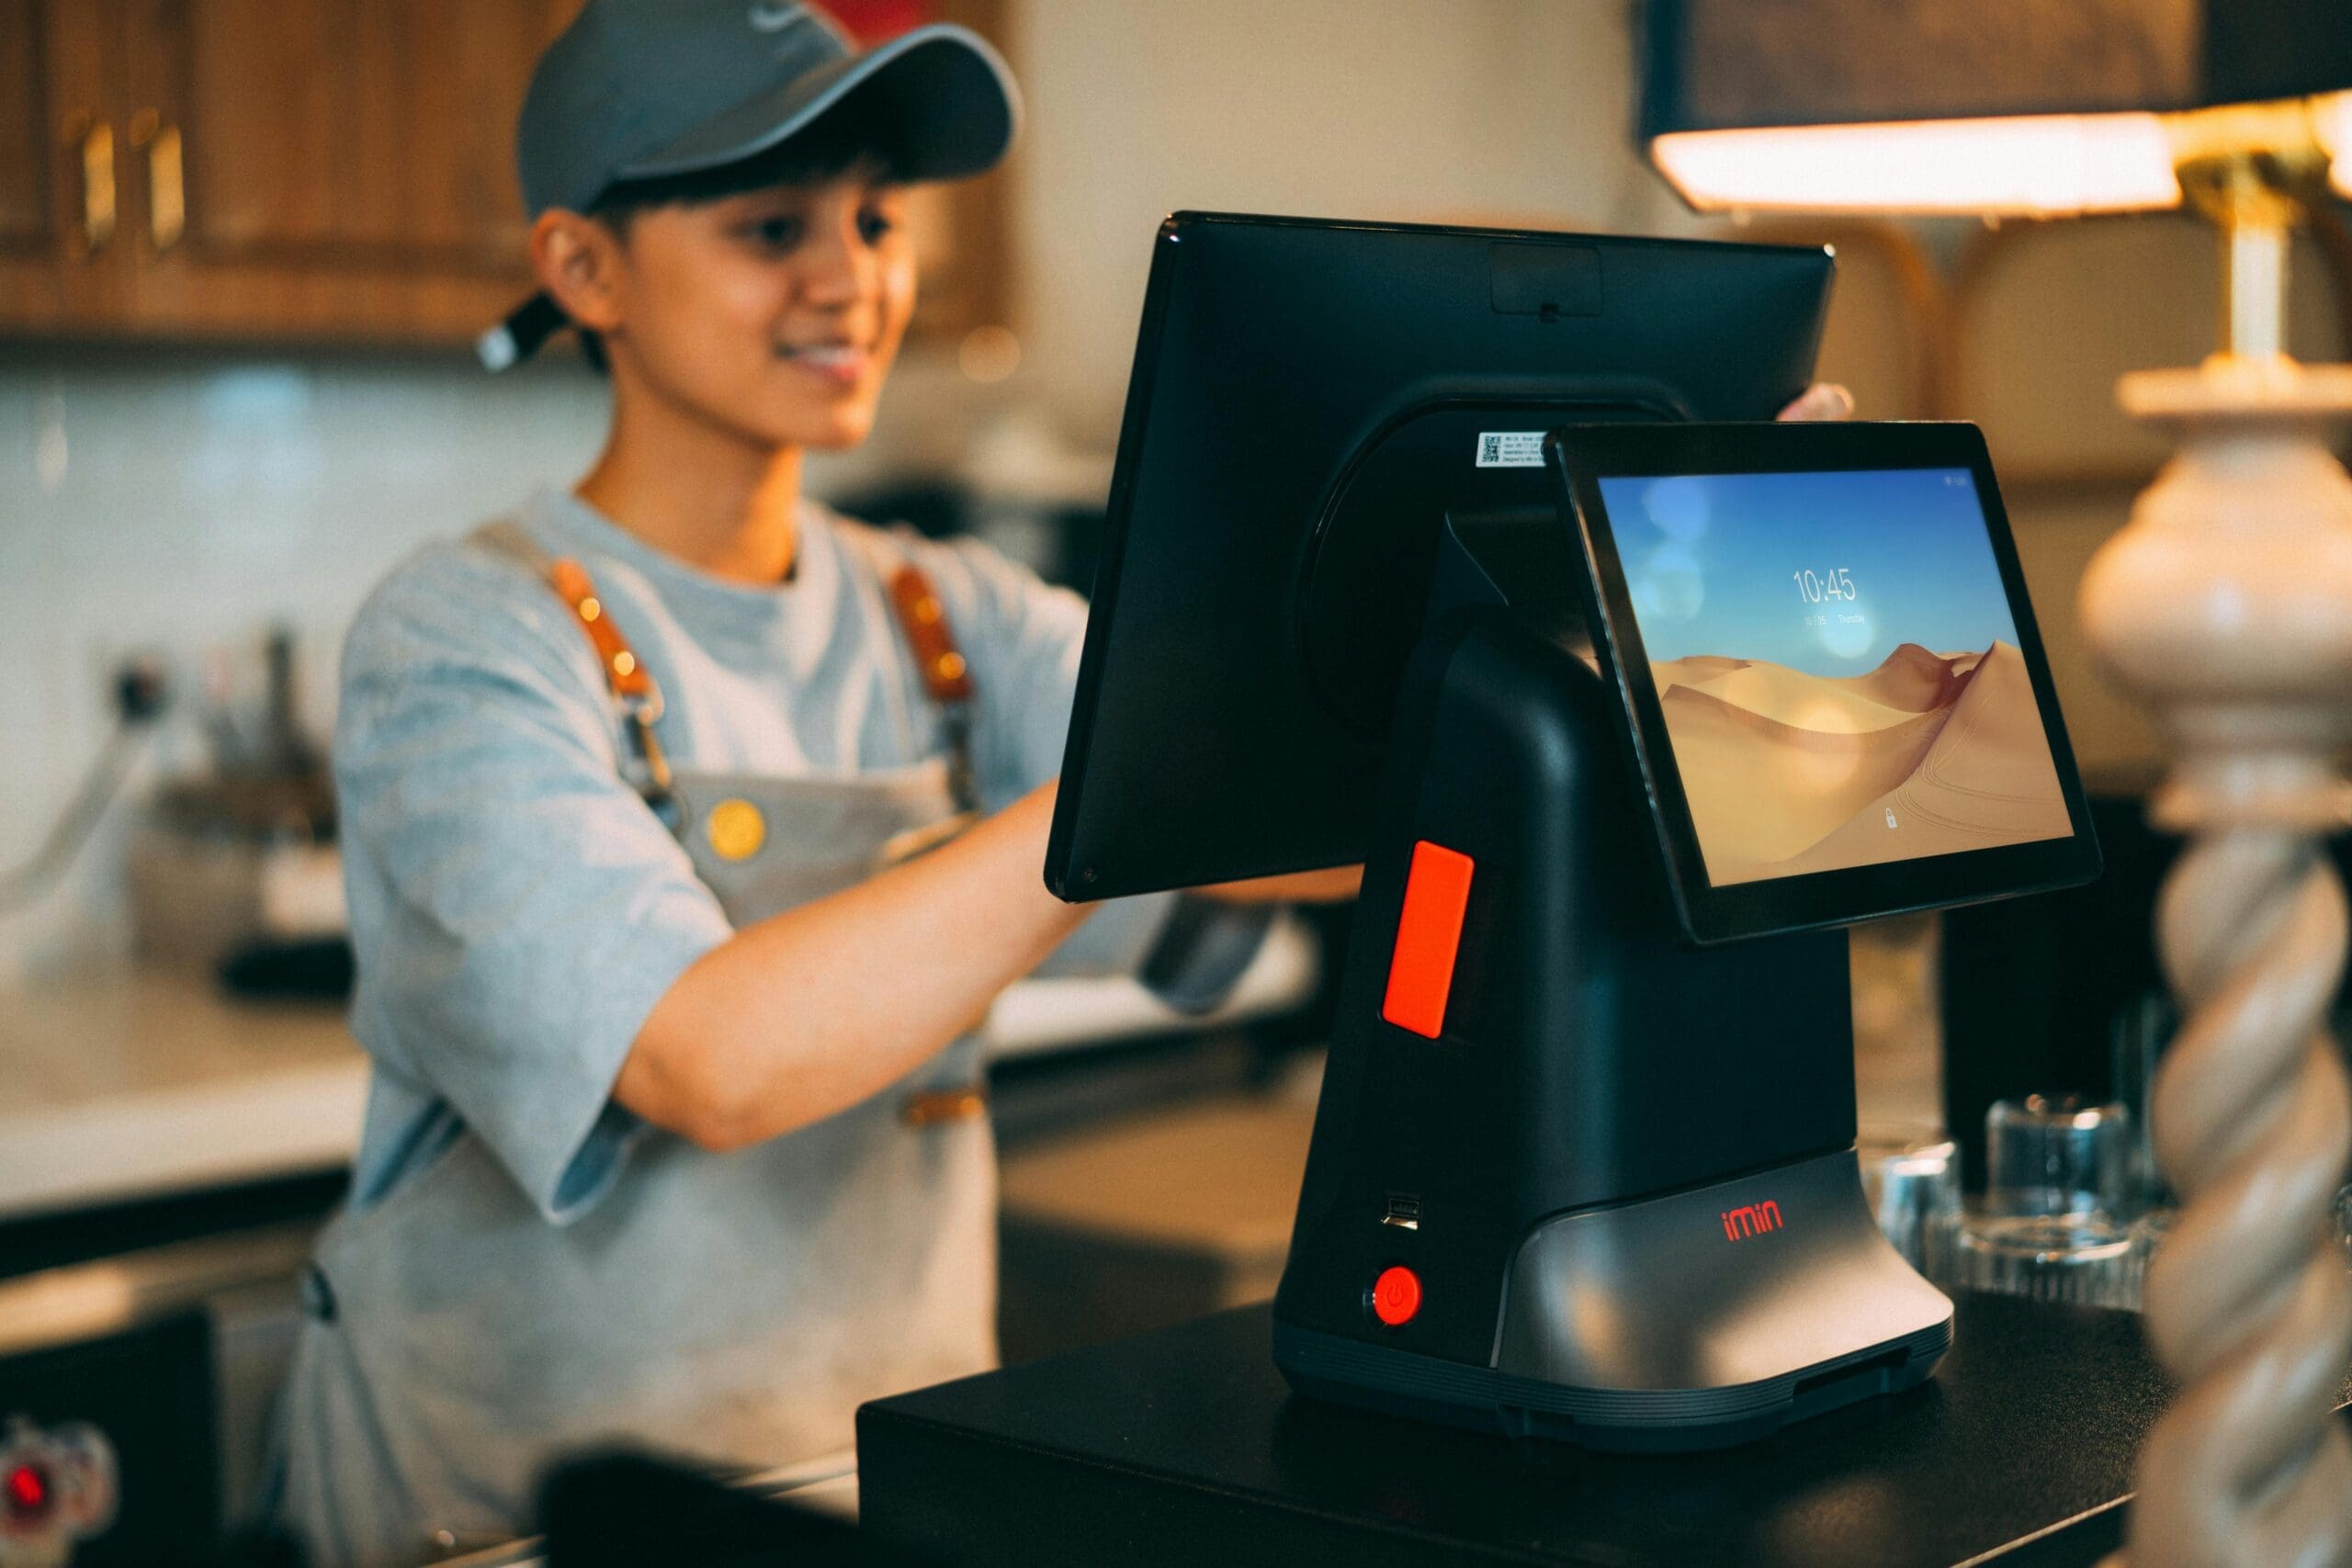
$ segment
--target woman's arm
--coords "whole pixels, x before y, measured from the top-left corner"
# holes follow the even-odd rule
[[[633,1112],[714,1151],[742,1147],[813,1123],[866,1099],[912,1070],[978,1020],[1000,991],[1031,968],[1083,921],[1090,909],[1056,900],[1039,878],[1056,790],[1050,784],[1024,796],[945,847],[838,893],[746,927],[691,964],[657,1003],[632,1043],[615,1085],[615,1099]]]
[[[638,1115],[713,1149],[738,1148],[811,1124],[865,1099],[904,1076],[976,1022],[1002,988],[1030,970],[1087,918],[1088,907],[1061,904],[1039,879],[1056,787],[1047,784],[935,852],[844,891],[745,928],[691,964],[654,1007],[632,1044],[615,1086],[615,1099]],[[1230,902],[1336,901],[1355,896],[1363,868],[1355,866],[1204,887],[1203,895]],[[1851,399],[1839,388],[1817,385],[1781,412],[1781,419],[1840,419],[1851,413]]]

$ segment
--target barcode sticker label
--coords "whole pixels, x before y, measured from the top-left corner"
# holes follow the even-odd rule
[[[1476,466],[1480,468],[1528,468],[1544,466],[1542,446],[1544,433],[1541,431],[1481,432],[1477,441]]]

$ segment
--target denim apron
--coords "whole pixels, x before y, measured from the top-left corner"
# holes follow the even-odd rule
[[[526,1532],[535,1486],[551,1456],[616,1440],[751,1470],[850,1448],[862,1401],[984,1370],[995,1362],[994,1160],[978,1038],[967,1035],[890,1089],[818,1123],[747,1149],[714,1155],[668,1133],[644,1128],[613,1190],[573,1224],[548,1224],[483,1143],[465,1133],[375,1206],[334,1220],[319,1243],[289,1410],[281,1508],[317,1552],[316,1568],[418,1562]],[[841,779],[672,772],[644,724],[639,759],[658,783],[660,808],[737,929],[851,886],[947,839],[967,820],[957,763],[947,757]],[[918,660],[965,675],[935,605],[917,591],[901,598],[901,620]],[[509,555],[537,547],[492,537]]]

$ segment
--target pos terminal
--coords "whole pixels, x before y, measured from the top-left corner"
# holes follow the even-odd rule
[[[1973,426],[1679,423],[1764,418],[1805,382],[1829,276],[1822,252],[1178,215],[1161,231],[1046,874],[1063,897],[1092,897],[1364,860],[1322,1096],[1274,1322],[1274,1359],[1302,1393],[1448,1422],[1622,1450],[1719,1447],[1926,1377],[1951,1343],[1951,1306],[1879,1236],[1859,1185],[1845,924],[2088,880],[2098,852],[1988,461]]]

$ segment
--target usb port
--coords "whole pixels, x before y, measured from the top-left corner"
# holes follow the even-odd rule
[[[1385,1210],[1382,1223],[1385,1225],[1413,1231],[1419,1229],[1423,1204],[1417,1195],[1392,1193],[1387,1194]]]

